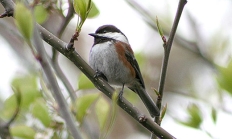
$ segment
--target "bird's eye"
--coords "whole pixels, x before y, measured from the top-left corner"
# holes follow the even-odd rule
[[[104,30],[103,29],[103,33],[106,33],[108,31]]]

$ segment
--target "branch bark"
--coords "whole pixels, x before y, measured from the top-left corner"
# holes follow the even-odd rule
[[[72,103],[75,103],[75,101],[77,97],[76,93],[75,95],[75,90],[73,88],[71,84],[63,72],[59,65],[58,60],[59,53],[53,48],[52,51],[52,56],[51,60],[53,67],[54,71],[55,69],[56,74],[61,80],[65,87],[68,92],[71,99]],[[62,38],[60,37],[62,36],[64,31],[74,15],[75,11],[74,13],[73,3],[72,0],[68,0],[69,7],[68,10],[67,16],[65,16],[61,24],[59,29],[56,34],[57,34],[58,38]]]
[[[34,45],[37,52],[37,59],[39,62],[48,80],[48,84],[52,85],[51,86],[53,95],[55,99],[58,104],[59,108],[59,112],[60,112],[62,117],[65,121],[68,128],[72,135],[75,139],[82,139],[81,135],[78,129],[77,130],[77,125],[69,108],[60,89],[53,72],[48,62],[46,52],[44,48],[43,43],[38,31],[37,30],[37,25],[34,29],[33,38]]]
[[[167,43],[164,44],[164,57],[162,65],[161,74],[159,85],[158,92],[159,94],[157,98],[156,103],[157,107],[161,110],[163,95],[164,88],[166,76],[167,69],[168,65],[169,57],[172,45],[175,35],[178,25],[181,15],[185,5],[188,2],[185,0],[180,0],[179,3],[177,10],[177,11],[172,28]],[[155,121],[159,126],[161,123],[161,117],[155,117]],[[156,137],[153,133],[151,137],[153,139],[155,139]]]

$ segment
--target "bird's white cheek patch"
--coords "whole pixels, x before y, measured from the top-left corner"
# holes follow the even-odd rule
[[[111,32],[107,32],[109,33],[101,34],[97,34],[100,36],[114,39],[120,41],[125,42],[123,43],[129,44],[129,43],[126,37],[122,34],[117,32],[112,32],[114,33]]]

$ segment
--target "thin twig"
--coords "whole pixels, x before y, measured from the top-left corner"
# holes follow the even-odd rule
[[[76,31],[71,38],[67,46],[65,47],[70,51],[74,51],[75,50],[74,45],[74,41],[78,40],[79,34],[79,33],[80,32]]]
[[[170,33],[169,38],[166,45],[164,45],[164,57],[162,65],[161,74],[159,85],[159,86],[158,90],[159,94],[157,98],[156,104],[159,109],[161,110],[162,101],[163,97],[163,94],[165,82],[167,69],[168,65],[169,57],[172,45],[175,35],[178,25],[181,15],[185,5],[188,2],[185,0],[180,0],[179,3],[177,10],[177,11],[172,28]],[[161,123],[161,119],[160,117],[156,117],[155,120],[155,121],[159,126]],[[153,133],[151,137],[152,139],[156,138],[156,137]]]
[[[63,72],[59,65],[58,61],[56,62],[52,61],[51,63],[54,70],[59,79],[61,80],[66,89],[69,94],[70,98],[73,104],[74,103],[75,103],[77,96],[74,89],[73,88],[71,84]]]
[[[69,7],[68,10],[67,16],[63,17],[65,18],[63,19],[61,24],[57,32],[57,34],[58,38],[62,38],[60,37],[62,36],[64,31],[74,15],[74,11],[73,4],[71,0],[68,0]],[[54,48],[53,50],[52,61],[57,61],[58,57],[57,59],[58,54],[57,51],[56,52]]]
[[[68,0],[68,2],[69,6],[67,15],[62,22],[62,24],[58,31],[57,30],[58,38],[62,38],[61,37],[63,33],[66,28],[66,27],[69,23],[74,15],[75,11],[74,12],[73,4],[72,0]]]
[[[52,49],[52,56],[51,60],[54,70],[56,73],[56,74],[62,82],[67,90],[72,101],[72,103],[74,103],[77,97],[76,93],[75,95],[75,90],[73,88],[71,84],[63,72],[59,65],[58,61],[58,57],[59,53],[53,48]],[[71,0],[69,0],[68,3],[69,3],[69,7],[67,15],[62,21],[61,25],[58,31],[57,30],[57,34],[58,38],[62,38],[61,37],[68,24],[71,20],[74,15],[74,11],[73,4]]]
[[[4,0],[0,0],[0,2],[3,6],[5,8],[5,12],[4,13],[0,15],[0,18],[6,17],[9,16],[7,17],[13,16],[14,8],[14,2],[11,0],[8,1]]]

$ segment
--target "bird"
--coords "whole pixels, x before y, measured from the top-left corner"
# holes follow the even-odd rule
[[[96,71],[95,77],[101,77],[105,80],[111,85],[119,86],[123,87],[119,93],[119,99],[123,97],[124,86],[126,86],[134,92],[137,93],[147,108],[149,112],[152,117],[160,115],[160,111],[152,99],[149,95],[145,90],[145,86],[143,78],[137,61],[134,55],[134,53],[125,34],[119,30],[116,26],[112,25],[102,25],[93,33],[89,33],[90,36],[94,37],[94,42],[91,48],[89,56],[89,63],[91,68]],[[137,91],[139,87],[145,91]]]

